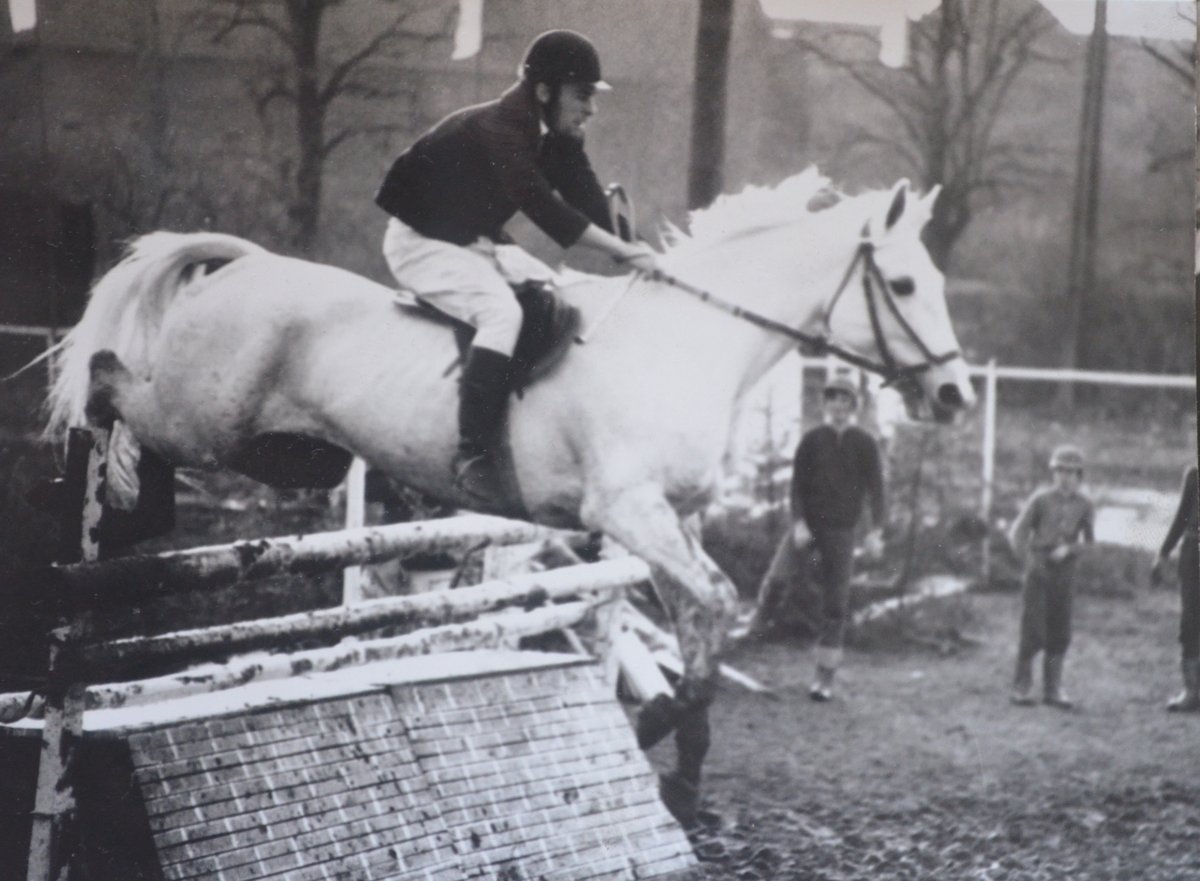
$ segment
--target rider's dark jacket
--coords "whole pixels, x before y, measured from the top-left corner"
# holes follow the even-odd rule
[[[570,247],[579,239],[589,222],[612,231],[604,194],[579,140],[550,133],[542,135],[538,108],[530,87],[519,81],[496,100],[457,111],[437,124],[394,161],[375,198],[378,206],[425,236],[466,246],[481,237],[506,242],[503,227],[519,209],[562,247]]]

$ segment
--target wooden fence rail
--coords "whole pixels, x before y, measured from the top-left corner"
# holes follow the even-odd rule
[[[645,562],[632,557],[515,576],[449,591],[375,599],[356,604],[277,617],[146,637],[134,637],[78,647],[72,677],[89,683],[110,681],[135,668],[144,673],[147,664],[155,662],[173,664],[268,648],[281,648],[301,639],[328,639],[350,636],[386,627],[399,627],[407,630],[462,621],[491,611],[514,606],[530,609],[593,592],[611,593],[647,580],[650,574]]]

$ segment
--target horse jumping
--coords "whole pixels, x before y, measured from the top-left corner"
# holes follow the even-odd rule
[[[890,190],[830,198],[829,181],[812,168],[772,188],[753,188],[691,215],[688,233],[676,232],[661,261],[670,277],[565,275],[560,296],[581,310],[585,331],[598,315],[609,316],[551,374],[512,401],[508,428],[511,462],[526,513],[541,524],[602,530],[649,564],[659,596],[677,631],[685,670],[675,695],[645,705],[638,734],[644,746],[675,731],[680,754],[676,780],[694,797],[708,743],[707,707],[714,695],[718,663],[736,607],[735,587],[703,551],[698,536],[684,521],[707,505],[716,487],[741,401],[758,379],[799,342],[816,342],[900,380],[913,404],[920,398],[942,414],[970,408],[974,395],[944,301],[944,280],[919,239],[937,192],[919,198],[903,180]],[[453,486],[451,467],[457,440],[456,342],[443,326],[406,317],[395,306],[396,291],[341,269],[276,255],[231,235],[159,233],[137,239],[128,257],[98,282],[81,322],[62,343],[59,378],[51,396],[51,432],[91,420],[119,419],[110,457],[110,491],[135,491],[130,474],[137,444],[180,466],[249,471],[257,439],[276,434],[299,435],[353,452],[397,481],[464,508],[471,505]],[[206,276],[191,269],[216,258],[230,261]]]

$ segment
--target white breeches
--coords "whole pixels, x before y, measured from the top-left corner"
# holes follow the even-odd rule
[[[509,284],[532,280],[553,281],[556,273],[517,245],[499,245],[482,238],[467,247],[425,237],[399,220],[391,217],[385,232],[382,249],[389,268],[399,285],[443,312],[477,328],[473,344],[511,357],[517,341],[523,317]]]

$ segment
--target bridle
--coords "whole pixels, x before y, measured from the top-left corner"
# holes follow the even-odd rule
[[[700,300],[763,329],[786,336],[800,344],[808,354],[819,355],[832,354],[853,365],[883,376],[887,385],[910,382],[923,372],[959,357],[961,352],[954,350],[938,355],[933,352],[902,314],[895,300],[895,296],[875,261],[875,244],[864,237],[837,288],[823,310],[822,317],[823,333],[809,333],[757,313],[666,274],[655,273],[652,277],[695,296]],[[862,267],[861,279],[879,360],[873,360],[846,349],[832,340],[831,318],[834,310],[860,263]],[[921,353],[924,360],[916,364],[901,365],[894,356],[883,331],[880,301],[886,307],[905,334]]]

